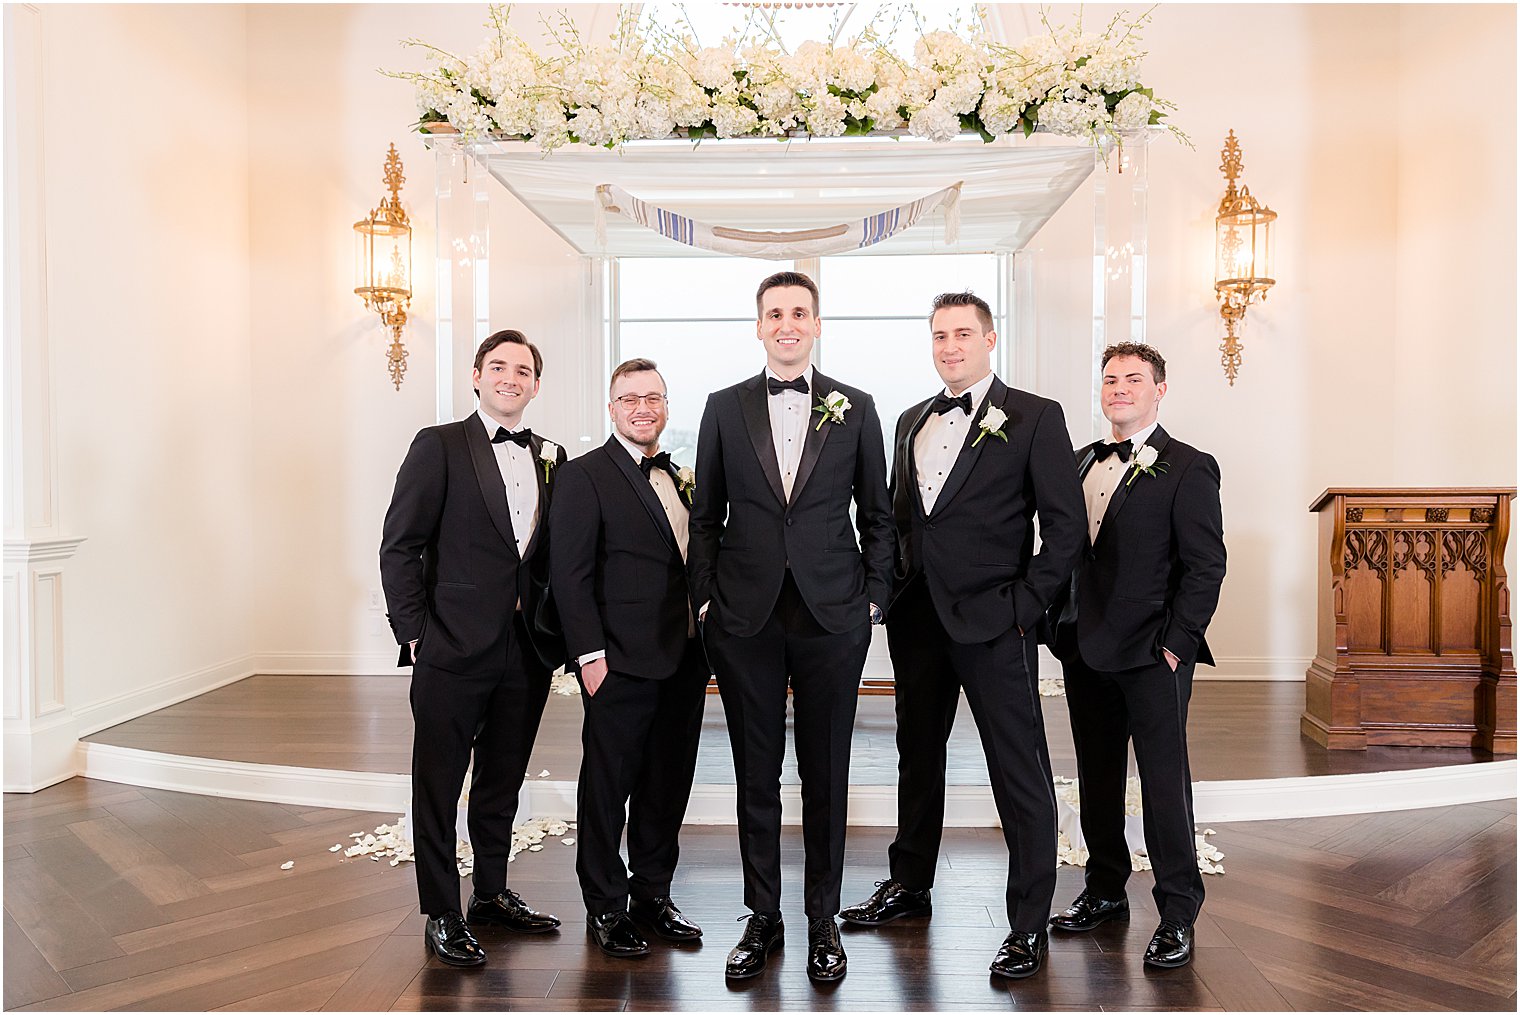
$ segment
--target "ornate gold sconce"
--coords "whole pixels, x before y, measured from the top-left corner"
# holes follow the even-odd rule
[[[1250,194],[1248,187],[1235,185],[1244,168],[1238,142],[1231,129],[1222,152],[1221,168],[1227,180],[1227,188],[1216,215],[1216,251],[1215,290],[1227,331],[1221,346],[1221,364],[1232,387],[1240,367],[1243,347],[1237,332],[1243,327],[1247,307],[1254,301],[1262,300],[1276,281],[1272,269],[1272,227],[1278,215]]]
[[[383,181],[390,192],[366,218],[354,224],[356,244],[356,292],[363,300],[366,308],[377,312],[392,336],[387,358],[391,380],[398,391],[406,370],[407,351],[402,343],[402,331],[407,320],[407,310],[411,296],[411,229],[407,215],[400,203],[399,191],[404,180],[403,165],[392,143],[386,159]]]

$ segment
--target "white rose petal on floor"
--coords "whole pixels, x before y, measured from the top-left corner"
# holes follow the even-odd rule
[[[1057,800],[1058,834],[1058,862],[1072,866],[1085,867],[1089,854],[1081,831],[1078,780],[1056,776],[1054,781]],[[1125,814],[1125,837],[1131,851],[1131,864],[1134,871],[1151,870],[1151,865],[1144,841],[1143,814],[1141,806],[1141,788],[1138,776],[1129,776],[1126,785]],[[1214,829],[1208,828],[1194,832],[1198,867],[1201,873],[1212,875],[1224,875],[1223,853],[1207,840],[1207,836],[1216,834]]]

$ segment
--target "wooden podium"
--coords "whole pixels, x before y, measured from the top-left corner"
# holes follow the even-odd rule
[[[1516,754],[1516,674],[1512,652],[1508,586],[1503,562],[1514,488],[1332,489],[1325,491],[1310,508],[1319,515],[1318,651],[1306,675],[1306,705],[1300,730],[1326,748],[1364,750],[1369,744],[1476,748],[1496,754]]]

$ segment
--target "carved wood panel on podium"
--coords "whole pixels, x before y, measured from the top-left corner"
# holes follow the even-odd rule
[[[1306,675],[1306,706],[1301,721],[1301,732],[1330,749],[1364,749],[1369,745],[1470,747],[1505,755],[1516,753],[1516,695],[1505,559],[1512,488],[1352,489],[1332,487],[1310,507],[1319,514],[1318,651]]]

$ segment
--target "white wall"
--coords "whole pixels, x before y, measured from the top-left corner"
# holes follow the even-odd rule
[[[484,5],[215,6],[43,8],[46,197],[47,327],[55,374],[60,531],[88,539],[71,564],[67,661],[73,706],[96,721],[119,720],[165,697],[251,668],[391,672],[392,639],[367,599],[378,586],[376,546],[394,474],[413,431],[435,421],[432,157],[407,127],[416,118],[410,87],[375,70],[423,66],[421,54],[396,44],[411,35],[466,51],[486,36]],[[1515,93],[1512,7],[1268,6],[1161,6],[1146,34],[1149,76],[1198,148],[1159,141],[1150,152],[1150,337],[1169,357],[1172,388],[1162,418],[1176,435],[1215,452],[1222,465],[1231,572],[1211,638],[1225,674],[1298,677],[1311,653],[1315,559],[1309,501],[1325,486],[1515,483],[1514,132],[1489,118]],[[506,198],[494,209],[492,327],[519,326],[543,346],[549,369],[531,424],[573,449],[586,408],[580,264],[537,221]],[[1249,315],[1243,373],[1232,390],[1218,367],[1219,324],[1210,289],[1212,213],[1222,189],[1217,152],[1230,127],[1242,138],[1248,184],[1281,214],[1277,290]],[[380,198],[382,158],[393,140],[407,165],[404,197],[416,224],[411,366],[400,393],[388,384],[381,327],[352,294],[351,225]],[[1036,244],[1043,284],[1039,386],[1082,406],[1090,332],[1060,317],[1063,257],[1084,283],[1089,223],[1075,210],[1063,212]],[[611,25],[607,9],[583,4],[572,13],[594,35]],[[513,22],[531,26],[542,8],[516,7]],[[1088,21],[1106,19],[1111,8],[1088,6]]]
[[[122,712],[163,704],[217,676],[240,671],[250,649],[248,621],[253,552],[250,358],[248,103],[244,10],[235,6],[49,6],[42,9],[44,132],[24,143],[42,145],[46,168],[47,315],[57,421],[57,462],[61,530],[87,539],[71,564],[64,635],[71,704],[84,729],[115,720]]]

